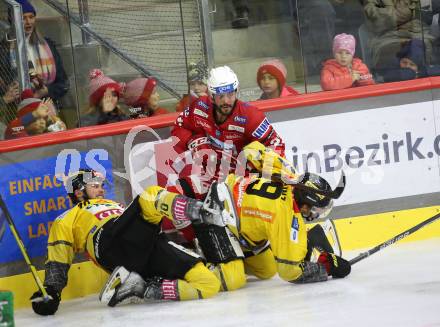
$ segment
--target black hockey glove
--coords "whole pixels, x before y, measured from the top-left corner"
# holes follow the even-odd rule
[[[334,278],[343,278],[348,275],[351,271],[351,267],[350,262],[334,254],[326,252],[322,252],[318,258],[318,262],[324,265],[326,269],[328,275],[332,276]]]
[[[57,290],[51,286],[46,286],[45,288],[48,294],[53,298],[45,302],[43,296],[42,292],[40,291],[35,292],[30,299],[32,303],[32,307],[35,313],[45,316],[49,315],[53,315],[57,310],[61,299],[59,294]]]

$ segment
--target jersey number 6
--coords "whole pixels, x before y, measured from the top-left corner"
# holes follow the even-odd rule
[[[283,184],[278,182],[269,182],[269,181],[261,183],[263,181],[260,179],[258,179],[250,183],[246,189],[246,193],[250,195],[254,195],[274,200],[279,198],[281,196],[283,189]]]

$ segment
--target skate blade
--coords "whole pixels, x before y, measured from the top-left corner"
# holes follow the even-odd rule
[[[117,287],[123,283],[128,277],[129,273],[124,267],[117,267],[110,276],[107,281],[104,287],[101,291],[99,295],[99,301],[108,304],[115,293]]]

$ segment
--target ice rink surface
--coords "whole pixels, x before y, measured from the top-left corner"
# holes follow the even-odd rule
[[[344,279],[312,284],[302,285],[289,284],[277,278],[263,282],[250,277],[244,289],[232,292],[221,293],[214,298],[200,301],[148,303],[109,308],[98,302],[97,295],[75,300],[62,302],[56,315],[51,317],[41,317],[33,313],[30,308],[15,311],[16,326],[58,326],[115,326],[119,327],[134,326],[201,326],[205,327],[220,326],[361,326],[377,327],[382,326],[440,327],[440,238],[425,241],[394,245],[389,247],[354,265],[351,274]],[[348,258],[358,253],[349,253]]]

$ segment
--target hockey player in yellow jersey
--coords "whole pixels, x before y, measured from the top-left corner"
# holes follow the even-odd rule
[[[114,201],[105,199],[102,187],[103,177],[93,171],[83,170],[72,176],[66,182],[67,192],[76,206],[56,219],[50,231],[44,284],[51,299],[45,302],[39,290],[31,298],[33,310],[40,315],[51,315],[57,311],[61,292],[67,283],[67,274],[75,253],[86,251],[92,260],[105,270],[112,273],[100,295],[100,300],[110,306],[133,300],[188,300],[214,296],[220,289],[229,290],[240,288],[246,284],[245,269],[260,278],[271,278],[277,271],[283,279],[292,282],[312,282],[326,280],[328,275],[335,277],[345,277],[350,271],[350,264],[343,259],[325,252],[321,254],[318,264],[304,260],[307,252],[307,235],[302,218],[293,202],[292,187],[283,182],[285,175],[291,179],[296,178],[283,160],[257,147],[246,155],[250,162],[264,173],[266,159],[275,158],[272,170],[273,176],[279,176],[279,181],[257,177],[246,177],[228,176],[227,183],[214,183],[204,203],[166,190],[158,186],[149,187],[124,210],[122,206]],[[168,240],[160,231],[159,223],[164,216],[176,223],[193,223],[210,269],[205,266],[201,257]]]
[[[214,214],[204,211],[202,202],[175,194],[168,196],[169,204],[158,200],[164,197],[164,190],[158,187],[151,187],[140,196],[136,197],[126,210],[120,203],[104,198],[103,182],[105,178],[94,170],[81,170],[66,180],[66,189],[75,206],[61,215],[54,221],[49,234],[44,285],[51,299],[45,302],[40,291],[35,292],[31,298],[33,310],[40,315],[52,315],[57,311],[61,298],[61,292],[68,282],[68,271],[76,253],[85,252],[99,266],[109,272],[113,272],[100,295],[100,300],[110,306],[133,299],[158,300],[186,300],[212,297],[220,290],[220,283],[214,274],[205,266],[201,257],[170,241],[160,232],[159,222],[162,218],[162,211],[167,204],[176,219],[187,220],[196,223],[212,223],[220,220]]]
[[[220,215],[224,219],[216,222],[218,226],[202,224],[193,225],[199,243],[208,262],[212,264],[211,269],[221,281],[222,290],[230,290],[240,288],[246,284],[245,272],[256,276],[261,279],[271,278],[278,272],[280,277],[288,282],[303,283],[325,281],[330,276],[341,278],[349,274],[351,269],[349,262],[340,257],[325,251],[321,253],[317,262],[310,262],[307,257],[308,249],[308,238],[303,216],[310,220],[325,216],[332,207],[332,200],[318,191],[331,191],[330,187],[325,180],[316,175],[307,173],[301,176],[296,175],[290,163],[270,149],[258,142],[254,142],[245,147],[244,157],[260,174],[245,177],[231,174],[227,178],[225,183],[216,183],[212,185],[205,201],[219,211],[233,213]],[[173,208],[170,204],[174,194],[163,190],[156,206],[166,208]],[[235,245],[227,231],[232,231],[233,237],[238,240],[243,253],[241,256],[238,251],[229,251]],[[299,186],[304,186],[301,193],[304,198],[298,207],[293,196],[296,192],[299,199]],[[172,220],[176,220],[171,210],[165,209],[160,212]],[[147,190],[155,194],[154,187]],[[290,184],[297,184],[296,189]]]
[[[327,251],[331,251],[331,246],[320,240],[315,242],[324,250],[320,255],[317,263],[309,261],[308,235],[303,217],[310,221],[320,217],[325,217],[331,210],[333,203],[331,198],[314,191],[331,191],[330,185],[322,178],[317,175],[308,173],[298,176],[290,163],[275,152],[258,142],[253,142],[244,148],[244,156],[250,166],[254,167],[258,174],[248,177],[229,175],[226,181],[227,186],[232,198],[230,209],[236,212],[236,222],[228,225],[239,239],[246,256],[244,260],[246,272],[263,279],[273,277],[277,272],[282,279],[290,282],[301,283],[324,281],[330,276],[338,278],[347,276],[351,270],[349,262]],[[338,187],[338,191],[342,193],[344,187]],[[271,247],[264,246],[267,240]]]

